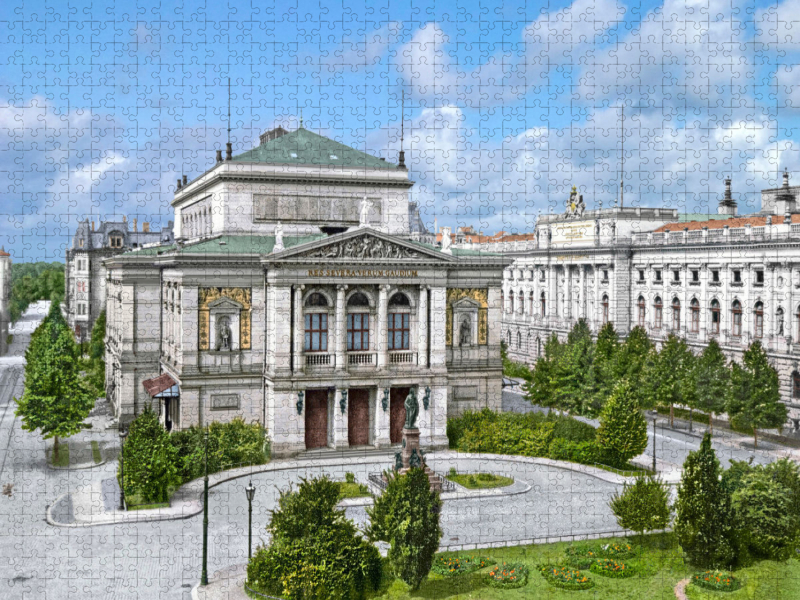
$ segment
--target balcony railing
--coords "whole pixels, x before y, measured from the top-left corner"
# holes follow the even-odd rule
[[[348,352],[348,365],[355,366],[360,366],[375,365],[377,362],[377,354],[370,352]]]
[[[307,353],[305,356],[305,363],[307,367],[331,367],[335,366],[335,354],[319,353]]]
[[[389,365],[417,365],[417,353],[408,351],[389,351]]]

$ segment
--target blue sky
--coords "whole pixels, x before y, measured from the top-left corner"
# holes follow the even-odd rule
[[[625,205],[676,207],[685,212],[714,212],[726,176],[731,176],[741,212],[758,211],[761,189],[777,185],[783,167],[800,183],[800,146],[795,142],[800,92],[800,2],[665,1],[634,4],[610,0],[577,0],[573,2],[367,2],[327,3],[11,2],[0,7],[0,193],[0,243],[19,260],[61,260],[78,219],[126,215],[163,226],[171,217],[170,202],[176,179],[182,172],[192,177],[208,169],[227,136],[227,77],[231,78],[234,152],[251,149],[260,132],[279,124],[294,129],[302,111],[305,127],[392,161],[399,148],[400,94],[406,92],[406,149],[416,198],[429,225],[471,225],[488,232],[530,230],[538,212],[561,211],[572,185],[578,186],[589,207],[608,206],[618,197],[620,150],[619,107],[625,104]]]

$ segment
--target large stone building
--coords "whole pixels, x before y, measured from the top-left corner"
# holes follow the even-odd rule
[[[292,133],[279,128],[263,135],[259,146],[234,158],[229,145],[224,161],[219,151],[215,165],[191,182],[180,181],[173,200],[175,243],[166,247],[139,248],[107,258],[107,394],[120,421],[128,421],[148,403],[155,404],[168,430],[241,417],[266,424],[277,456],[319,447],[386,446],[399,442],[404,415],[403,402],[412,387],[420,399],[421,444],[425,447],[445,446],[447,414],[485,406],[499,408],[501,394],[500,299],[503,269],[511,262],[498,255],[427,245],[418,239],[428,235],[409,203],[410,180],[402,159],[395,165],[300,128]]]
[[[65,294],[63,310],[69,326],[73,329],[78,341],[88,340],[95,320],[105,307],[106,295],[106,272],[102,261],[111,256],[133,249],[172,243],[172,223],[163,231],[151,230],[149,222],[143,222],[140,231],[136,219],[132,219],[132,230],[127,219],[124,215],[121,221],[112,221],[100,222],[98,227],[87,219],[79,224],[65,258]]]
[[[715,337],[729,357],[740,361],[742,352],[753,340],[761,340],[780,376],[781,393],[796,424],[800,414],[800,213],[798,206],[799,186],[789,186],[787,172],[782,187],[762,191],[762,212],[738,217],[729,179],[716,215],[682,215],[672,209],[615,207],[603,210],[586,211],[582,199],[573,192],[563,215],[543,215],[537,223],[535,244],[525,248],[504,247],[505,255],[515,259],[505,271],[503,286],[503,336],[514,359],[534,363],[543,350],[545,341],[553,332],[564,338],[577,319],[584,318],[595,333],[609,320],[623,337],[636,325],[644,327],[651,338],[660,344],[671,332],[684,338],[695,352],[700,352],[710,339]]]
[[[8,348],[8,341],[10,321],[10,306],[9,306],[11,290],[11,275],[12,263],[10,255],[4,249],[0,249],[0,356],[6,355]]]

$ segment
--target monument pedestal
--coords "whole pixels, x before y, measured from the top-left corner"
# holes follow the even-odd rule
[[[409,471],[412,466],[412,456],[416,455],[415,462],[419,461],[418,467],[422,467],[428,477],[431,489],[436,491],[441,492],[443,487],[441,478],[428,467],[424,462],[423,456],[420,451],[419,444],[420,433],[418,428],[403,428],[403,439],[401,453],[402,468],[397,472],[402,475]]]

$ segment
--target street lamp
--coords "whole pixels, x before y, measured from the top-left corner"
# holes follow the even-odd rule
[[[121,449],[120,454],[120,470],[121,474],[120,481],[120,500],[119,511],[125,511],[124,486],[124,442],[127,432],[124,427],[120,426],[119,433]]]
[[[653,469],[654,475],[656,472],[656,420],[654,417],[653,422]]]
[[[248,509],[249,513],[248,520],[248,557],[251,558],[252,556],[252,504],[255,492],[255,488],[252,484],[251,480],[245,490],[248,502]]]
[[[208,527],[208,467],[207,462],[208,440],[208,426],[206,426],[205,433],[204,469],[205,473],[204,480],[204,497],[203,508],[204,512],[203,527],[202,567],[201,580],[201,585],[205,587],[208,583],[207,566],[207,549]]]

